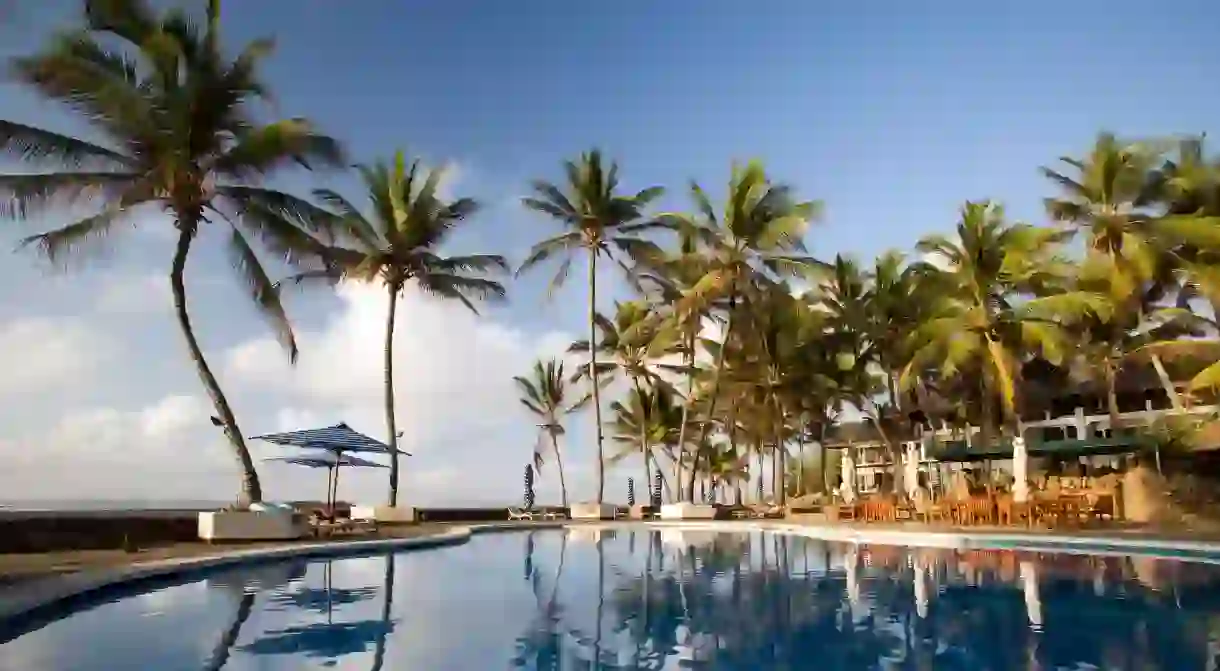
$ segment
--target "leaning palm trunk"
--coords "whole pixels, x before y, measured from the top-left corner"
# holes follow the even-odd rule
[[[242,474],[242,487],[240,503],[247,506],[262,500],[261,485],[251,456],[232,410],[211,369],[193,332],[187,307],[184,279],[185,266],[196,229],[195,224],[180,217],[179,234],[171,269],[170,280],[176,317],[199,375],[218,415],[225,433],[233,450]]]
[[[1121,423],[1117,391],[1117,371],[1112,359],[1107,358],[1104,369],[1107,399],[1107,407],[1110,424],[1110,433],[1111,437],[1116,437]]]
[[[556,434],[553,430],[548,432],[551,438],[553,450],[555,456],[561,487],[561,496],[562,506],[566,509],[568,506],[568,499],[564,469],[561,453]]]
[[[387,444],[390,448],[390,466],[388,504],[391,508],[397,505],[399,474],[399,456],[397,446],[397,435],[395,411],[395,401],[393,379],[393,339],[397,299],[399,288],[395,283],[388,284],[389,298],[384,349],[385,414],[388,435]]]
[[[1174,410],[1183,410],[1183,404],[1169,376],[1159,355],[1153,354],[1150,358],[1152,364],[1162,386]]]
[[[597,347],[596,338],[597,331],[596,326],[596,261],[597,255],[596,250],[591,250],[588,273],[589,287],[589,303],[588,307],[589,325],[589,373],[592,385],[592,395],[595,412],[597,452],[597,463],[596,474],[598,483],[596,501],[599,505],[603,503],[605,482],[604,473],[604,455],[602,418],[596,356]]]

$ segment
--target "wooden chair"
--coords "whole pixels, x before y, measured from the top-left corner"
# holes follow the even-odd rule
[[[966,525],[987,524],[994,524],[995,518],[994,504],[990,498],[980,497],[973,497],[963,505],[962,518],[962,523]]]

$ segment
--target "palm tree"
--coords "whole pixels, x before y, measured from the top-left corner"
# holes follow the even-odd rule
[[[467,197],[447,202],[439,193],[447,168],[426,169],[417,158],[408,162],[402,151],[396,153],[393,164],[356,165],[371,207],[371,216],[366,217],[357,206],[332,189],[318,189],[313,194],[328,209],[310,208],[303,218],[324,225],[324,239],[315,240],[316,255],[323,266],[296,274],[290,281],[321,280],[330,283],[349,280],[382,285],[388,296],[384,349],[385,414],[387,429],[387,443],[391,448],[388,506],[396,506],[400,471],[393,371],[394,329],[399,295],[410,285],[435,298],[457,301],[477,315],[475,300],[502,301],[506,292],[501,283],[491,278],[496,272],[508,270],[504,257],[493,255],[442,256],[439,252],[452,233],[478,210],[477,202]]]
[[[1187,210],[1191,206],[1203,206],[1209,202],[1207,168],[1201,157],[1201,143],[1183,142],[1178,162],[1157,169],[1166,148],[1162,143],[1128,143],[1107,132],[1100,134],[1086,159],[1061,158],[1074,175],[1043,168],[1042,173],[1062,188],[1063,196],[1046,199],[1047,213],[1073,233],[1083,233],[1086,240],[1086,267],[1089,284],[1100,287],[1116,307],[1109,314],[1121,323],[1098,322],[1089,331],[1092,342],[1101,344],[1096,349],[1113,351],[1124,335],[1137,329],[1152,305],[1172,291],[1179,258],[1174,253],[1177,246],[1209,245],[1214,223]],[[1180,402],[1157,354],[1150,359],[1170,400],[1179,408]],[[1112,355],[1101,355],[1110,395],[1111,415],[1118,414],[1114,404]],[[1155,208],[1168,201],[1171,216],[1161,216]]]
[[[1062,232],[1006,222],[1002,208],[989,201],[966,203],[962,208],[956,241],[936,234],[922,239],[917,248],[937,260],[925,262],[923,270],[935,285],[936,302],[929,311],[929,317],[912,333],[912,355],[903,372],[901,383],[908,387],[914,375],[933,368],[946,379],[979,373],[993,398],[998,398],[1005,425],[1019,429],[1018,400],[1020,365],[1028,352],[1058,366],[1070,352],[1071,333],[1063,315],[1106,315],[1109,303],[1095,294],[1076,291],[1037,296],[1047,285],[1056,285],[1063,270],[1055,262],[1054,247],[1065,238]]]
[[[216,411],[213,422],[224,429],[243,475],[241,503],[261,501],[261,484],[232,409],[206,359],[194,333],[187,306],[184,272],[194,241],[206,224],[226,227],[230,257],[259,311],[265,315],[294,362],[298,350],[278,292],[251,245],[251,236],[277,256],[290,262],[300,259],[303,231],[290,221],[303,202],[284,193],[258,186],[266,177],[292,164],[341,165],[342,153],[336,141],[317,133],[305,119],[288,119],[260,126],[250,108],[254,101],[268,98],[269,88],[258,76],[258,64],[274,49],[271,39],[254,40],[230,61],[220,46],[219,0],[210,0],[202,29],[180,9],[158,14],[142,0],[85,0],[83,26],[58,36],[40,52],[11,61],[15,78],[48,100],[64,104],[88,125],[96,142],[10,121],[0,121],[0,151],[34,165],[38,172],[0,175],[0,215],[19,219],[36,217],[51,209],[97,206],[93,213],[69,225],[25,239],[52,263],[62,262],[113,236],[139,212],[158,208],[168,214],[177,238],[169,275],[176,317],[196,369]]]
[[[652,477],[651,464],[656,464],[657,472],[662,473],[663,482],[668,485],[656,453],[657,449],[665,449],[675,440],[680,412],[671,390],[665,386],[649,386],[630,389],[624,401],[615,401],[610,405],[613,418],[611,439],[622,446],[621,450],[610,457],[609,462],[613,464],[635,455],[641,455],[645,469],[644,482],[651,487]]]
[[[644,219],[644,209],[664,191],[659,187],[651,187],[630,195],[622,195],[619,191],[617,162],[604,167],[601,152],[595,149],[582,155],[579,160],[565,162],[566,189],[544,181],[533,181],[534,196],[523,198],[526,208],[548,215],[562,225],[566,231],[535,244],[517,272],[522,272],[560,254],[565,255],[550,285],[553,290],[565,281],[570,271],[575,250],[584,250],[589,256],[588,272],[589,366],[596,425],[598,485],[596,503],[602,504],[604,496],[604,443],[595,345],[597,289],[596,274],[597,258],[604,256],[623,265],[618,256],[638,257],[657,253],[655,245],[637,236],[656,224]]]
[[[674,318],[682,323],[692,315],[706,313],[717,300],[728,300],[728,305],[721,348],[712,372],[709,408],[697,445],[705,444],[714,414],[720,375],[724,367],[724,345],[733,335],[735,309],[739,300],[749,301],[758,280],[782,274],[798,275],[807,274],[818,265],[814,259],[792,252],[804,252],[803,236],[820,208],[816,201],[797,202],[790,186],[771,182],[760,162],[732,168],[722,214],[718,215],[704,190],[696,183],[691,184],[691,195],[697,210],[697,215],[671,214],[662,217],[671,227],[703,240],[713,261],[709,270],[674,307]],[[694,499],[694,477],[688,483],[687,497]],[[684,446],[686,424],[684,420],[680,446]],[[685,408],[688,414],[693,401],[693,394]],[[698,471],[698,453],[693,468]]]
[[[534,451],[534,467],[540,471],[543,464],[544,440],[549,437],[551,451],[556,460],[561,486],[562,504],[566,509],[568,501],[562,457],[558,438],[565,433],[561,418],[582,408],[592,396],[586,394],[575,402],[571,402],[568,397],[567,379],[564,374],[564,363],[553,359],[545,362],[537,361],[532,370],[532,377],[517,376],[513,378],[522,395],[520,402],[538,419],[539,435]]]

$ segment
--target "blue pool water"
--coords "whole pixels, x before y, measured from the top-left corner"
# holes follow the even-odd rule
[[[116,594],[41,626],[25,621],[0,625],[0,670],[93,671],[120,669],[264,671],[313,668],[453,671],[701,668],[728,671],[783,669],[1081,670],[1085,669],[1214,670],[1220,654],[1220,567],[1187,561],[1027,553],[1013,550],[961,551],[846,545],[780,535],[636,530],[546,530],[479,535],[464,545],[394,555],[264,564],[193,577],[182,584],[146,586],[143,592]]]

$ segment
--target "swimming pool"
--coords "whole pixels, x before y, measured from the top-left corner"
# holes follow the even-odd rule
[[[0,630],[0,668],[30,671],[311,669],[676,669],[691,666],[728,671],[772,669],[1214,669],[1220,653],[1220,566],[1142,557],[1100,557],[1005,550],[954,550],[853,545],[764,532],[734,533],[625,527],[614,529],[544,530],[477,535],[464,545],[390,555],[302,560],[229,568],[175,584],[145,585],[140,592],[112,592],[105,600],[26,633]]]

